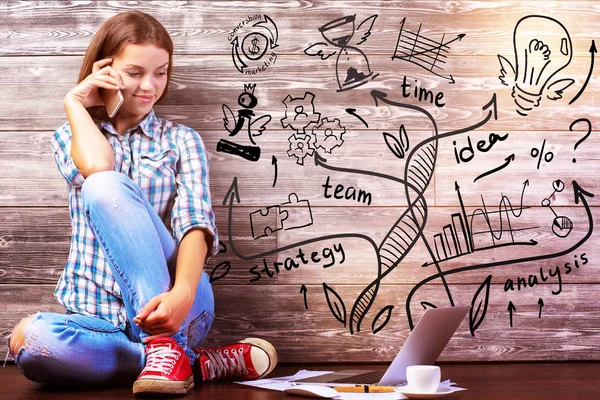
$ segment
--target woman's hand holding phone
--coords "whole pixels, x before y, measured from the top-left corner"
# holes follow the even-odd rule
[[[116,96],[118,90],[124,89],[119,75],[110,65],[112,62],[112,58],[107,58],[95,62],[93,65],[92,73],[68,92],[65,98],[65,102],[74,100],[81,104],[86,108],[94,106],[102,106],[106,104],[100,94],[99,89],[104,89],[108,91],[114,91]]]

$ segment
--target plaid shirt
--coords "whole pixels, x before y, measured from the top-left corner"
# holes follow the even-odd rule
[[[122,136],[117,133],[110,122],[102,122],[99,127],[113,148],[115,157],[115,170],[126,175],[139,185],[145,195],[174,237],[178,246],[187,231],[196,227],[206,228],[213,235],[213,245],[207,256],[217,254],[219,246],[210,196],[207,154],[202,140],[197,132],[185,126],[157,117],[152,110],[138,125],[130,129]],[[81,187],[85,179],[74,163],[70,153],[72,136],[68,121],[55,131],[52,140],[52,150],[60,172],[68,183],[69,205],[72,230],[72,238],[68,260],[55,290],[56,299],[69,311],[86,315],[93,315],[107,320],[124,330],[127,323],[127,315],[122,300],[121,291],[116,282],[100,245],[87,225],[84,215],[81,193]]]

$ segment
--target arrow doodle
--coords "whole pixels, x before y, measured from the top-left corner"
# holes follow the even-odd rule
[[[508,306],[507,311],[509,311],[510,315],[510,326],[512,329],[513,325],[513,312],[516,311],[516,308],[512,302],[513,301],[509,301],[509,305]]]
[[[539,312],[538,319],[541,319],[542,309],[544,306],[544,302],[542,298],[539,298],[538,302],[539,308]]]
[[[569,102],[569,105],[576,101],[584,91],[588,84],[592,74],[593,73],[594,63],[595,54],[597,53],[596,45],[595,44],[595,40],[592,40],[592,44],[589,50],[591,57],[590,69],[587,77],[582,87],[575,97]]]
[[[352,115],[358,119],[368,128],[369,126],[367,122],[361,117],[356,113],[356,109],[352,108],[346,108],[345,110],[348,114]]]
[[[482,174],[475,178],[473,182],[475,182],[480,179],[486,176],[490,175],[503,169],[507,167],[515,158],[515,154],[514,153],[509,156],[505,158],[505,163],[501,165]]]
[[[300,293],[303,293],[304,301],[304,305],[306,310],[308,310],[307,297],[307,289],[305,285],[304,284],[301,286]]]
[[[277,161],[278,161],[276,157],[273,154],[272,159],[272,165],[274,165],[274,179],[272,187],[275,187],[277,180],[278,170]]]

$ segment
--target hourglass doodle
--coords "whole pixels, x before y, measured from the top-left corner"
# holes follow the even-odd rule
[[[361,22],[359,26],[355,29],[355,21],[356,15],[352,15],[336,19],[318,28],[327,43],[320,42],[312,45],[304,50],[305,54],[312,56],[318,56],[323,60],[337,54],[336,65],[336,76],[339,88],[338,92],[349,90],[365,84],[379,75],[370,70],[369,62],[364,52],[357,47],[359,45],[365,42],[370,35],[372,27],[378,15],[373,15]],[[352,39],[356,37],[354,41]]]

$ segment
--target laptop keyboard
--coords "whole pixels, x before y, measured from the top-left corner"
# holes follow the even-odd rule
[[[371,371],[365,373],[343,378],[335,379],[330,382],[335,383],[345,383],[366,384],[375,384],[379,382],[384,375],[385,371]]]

